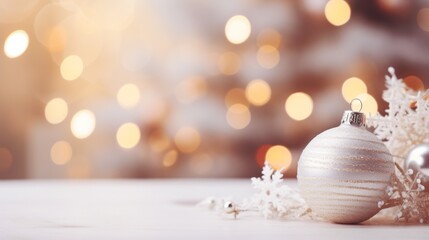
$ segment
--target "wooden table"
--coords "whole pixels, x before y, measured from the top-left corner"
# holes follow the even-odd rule
[[[429,225],[376,225],[371,221],[363,225],[343,225],[315,222],[266,220],[256,214],[242,214],[236,221],[230,216],[223,216],[194,206],[197,202],[209,196],[223,197],[228,196],[238,200],[251,195],[253,191],[248,180],[226,180],[175,179],[171,180],[99,180],[77,181],[55,180],[38,181],[34,180],[0,182],[0,240],[17,239],[59,239],[64,240],[73,239],[213,239],[326,239],[393,240],[429,239]],[[296,183],[292,180],[291,186]]]

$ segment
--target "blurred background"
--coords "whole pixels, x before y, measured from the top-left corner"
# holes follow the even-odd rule
[[[338,124],[344,110],[349,109],[349,102],[356,97],[361,98],[365,113],[385,112],[386,104],[381,98],[387,66],[394,66],[398,75],[413,89],[422,90],[429,82],[429,1],[385,0],[366,1],[318,0],[237,0],[233,1],[161,0],[0,0],[0,137],[0,178],[122,178],[171,177],[242,177],[259,176],[261,167],[266,159],[274,168],[286,167],[286,176],[294,177],[301,150],[317,134]]]

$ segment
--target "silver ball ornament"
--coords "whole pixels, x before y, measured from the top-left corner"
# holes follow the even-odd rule
[[[224,212],[228,214],[234,213],[236,211],[236,207],[234,203],[231,201],[226,201],[224,204]]]
[[[367,220],[379,212],[378,202],[386,197],[385,190],[390,181],[390,177],[394,172],[394,165],[393,158],[384,144],[373,134],[364,128],[365,118],[363,113],[351,111],[345,111],[340,126],[327,130],[313,138],[303,151],[299,160],[297,177],[300,192],[311,209],[319,216],[329,221],[337,223],[357,223]]]
[[[426,191],[429,191],[429,144],[425,143],[427,144],[422,144],[418,145],[409,151],[409,152],[404,162],[404,169],[407,170],[413,170],[409,172],[411,172],[414,177],[418,173],[420,173],[421,184],[424,186]]]

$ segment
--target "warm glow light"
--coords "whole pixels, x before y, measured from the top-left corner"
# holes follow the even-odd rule
[[[177,160],[178,154],[176,150],[171,150],[164,154],[162,163],[164,167],[169,167],[173,166],[176,162]]]
[[[226,52],[222,54],[221,54],[218,61],[218,67],[220,72],[225,75],[233,75],[237,73],[240,69],[240,64],[241,66],[240,60],[240,56],[233,52]]]
[[[282,170],[287,170],[290,165],[292,160],[292,156],[288,148],[285,147],[280,145],[277,145],[270,147],[266,153],[265,159],[270,165],[273,169],[277,170],[284,169]]]
[[[365,113],[367,117],[371,116],[375,116],[375,115],[378,111],[378,105],[374,97],[369,94],[365,93],[358,96],[356,97],[362,101],[362,108],[361,112]],[[352,109],[360,109],[360,102],[358,101],[353,101],[352,104]]]
[[[289,96],[286,101],[285,106],[286,113],[293,119],[299,121],[303,120],[309,117],[311,114],[313,110],[313,103],[312,98],[307,94],[302,92],[298,92]]]
[[[247,86],[245,91],[245,95],[248,101],[252,104],[257,106],[261,106],[265,104],[270,100],[271,96],[271,89],[269,85],[266,81],[259,79],[258,79],[250,81]]]
[[[183,103],[190,103],[196,100],[200,97],[205,95],[207,90],[207,85],[206,81],[203,77],[199,76],[192,76],[179,83],[179,84],[176,89],[176,96],[179,101]]]
[[[272,46],[275,48],[279,48],[282,40],[281,34],[279,32],[272,29],[264,29],[258,36],[258,46],[263,47],[261,46],[268,45]]]
[[[62,122],[66,117],[68,113],[68,106],[65,100],[61,98],[54,98],[47,103],[45,107],[45,116],[47,121],[52,124],[57,124]]]
[[[91,135],[95,128],[96,122],[96,120],[94,114],[90,111],[85,109],[78,112],[74,115],[71,121],[71,130],[73,134],[76,138],[82,139],[86,138],[90,135]]]
[[[408,87],[415,91],[421,91],[425,90],[425,87],[423,81],[418,77],[414,75],[411,75],[404,78],[403,81],[407,86]]]
[[[150,135],[148,140],[149,144],[150,148],[151,146],[152,151],[159,152],[165,150],[170,144],[170,140],[167,135],[163,132],[159,131],[156,131],[151,134]]]
[[[62,62],[60,68],[61,74],[64,79],[70,81],[74,80],[81,76],[82,72],[83,74],[84,65],[80,57],[75,55],[73,55],[66,57]]]
[[[6,148],[0,148],[0,173],[8,171],[12,165],[13,162],[13,158],[11,152]]]
[[[72,149],[71,145],[68,142],[64,141],[59,141],[54,144],[53,145],[50,152],[51,158],[54,163],[58,165],[63,165],[67,163],[71,160],[73,152]]]
[[[348,22],[351,16],[351,10],[349,5],[346,1],[340,0],[332,0],[328,1],[325,7],[325,16],[328,21],[333,25],[336,26],[340,26]]]
[[[176,132],[175,139],[175,143],[176,145],[179,150],[185,153],[189,153],[193,152],[199,147],[201,139],[200,136],[199,132],[195,129],[191,127],[184,127],[180,129]]]
[[[420,9],[417,15],[417,23],[421,30],[428,32],[429,32],[429,8],[424,8]]]
[[[124,84],[119,90],[117,94],[117,100],[120,106],[126,109],[132,108],[136,106],[138,103],[140,99],[140,92],[138,87],[134,84]]]
[[[134,123],[126,123],[122,125],[121,125],[117,131],[116,136],[116,138],[118,143],[122,148],[129,149],[134,147],[139,143],[141,136],[140,130],[138,125]]]
[[[228,110],[226,116],[227,121],[230,126],[235,129],[242,129],[246,127],[247,127],[251,120],[251,114],[247,106],[246,106],[242,104],[235,104],[228,108]]]
[[[249,38],[251,31],[251,25],[248,19],[244,16],[240,15],[238,15],[231,17],[227,22],[225,28],[225,34],[228,41],[234,44],[240,44],[244,42]]]
[[[27,33],[23,30],[17,30],[13,32],[7,37],[7,38],[4,45],[4,52],[7,57],[12,58],[16,58],[20,56],[27,50],[29,42],[29,38]]]
[[[345,81],[344,82],[342,86],[342,94],[344,99],[348,102],[355,98],[359,95],[362,94],[367,93],[367,87],[365,83],[360,79],[356,77],[351,77],[353,78],[350,78]]]
[[[270,69],[273,68],[278,65],[278,64],[280,60],[280,55],[277,49],[274,47],[270,45],[265,45],[261,47],[260,47],[257,53],[257,60],[260,66],[264,68]]]

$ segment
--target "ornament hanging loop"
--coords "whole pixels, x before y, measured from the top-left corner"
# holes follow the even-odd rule
[[[350,103],[350,107],[352,110],[345,111],[342,118],[341,123],[341,125],[350,125],[358,127],[365,127],[366,119],[365,114],[361,112],[363,105],[362,101],[358,98],[354,98]],[[360,103],[360,107],[359,111],[353,111],[352,104],[354,101],[358,101]]]
[[[363,107],[363,101],[362,103],[361,99],[357,98],[355,98],[351,100],[350,103],[350,108],[353,112],[353,103],[354,101],[358,101],[360,103],[360,107],[358,111],[356,112],[361,112],[361,111]]]

